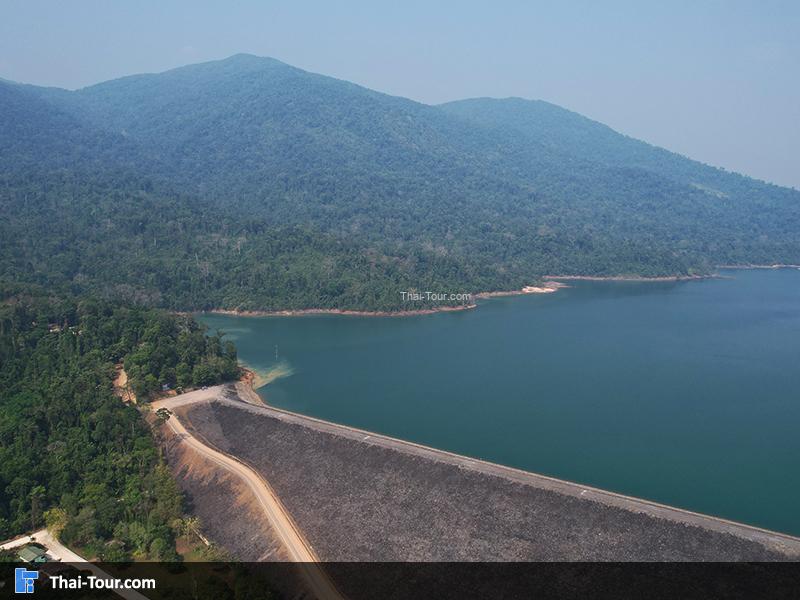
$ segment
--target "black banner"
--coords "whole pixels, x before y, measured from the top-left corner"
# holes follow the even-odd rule
[[[319,572],[320,566],[331,586],[324,594],[351,600],[381,599],[386,600],[426,599],[447,600],[496,599],[501,600],[562,598],[571,599],[706,599],[800,599],[800,563],[344,563],[327,563],[320,565],[283,563],[100,563],[71,565],[60,563],[0,565],[0,597],[55,599],[111,599],[232,600],[307,599],[322,597],[309,582],[309,572]],[[21,584],[33,595],[25,596]]]

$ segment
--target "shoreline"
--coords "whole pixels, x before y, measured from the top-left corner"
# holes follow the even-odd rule
[[[489,298],[533,294],[544,294],[557,292],[559,289],[569,287],[568,285],[554,280],[555,278],[547,277],[540,286],[526,286],[519,290],[500,291],[480,292],[474,295],[475,298],[484,299]]]
[[[342,309],[313,308],[307,309],[257,310],[216,309],[197,311],[201,314],[216,314],[246,317],[266,317],[270,316],[287,317],[322,315],[332,315],[374,317],[400,317],[417,316],[448,312],[454,312],[474,309],[479,306],[475,303],[457,305],[447,305],[431,308],[395,311],[373,311]],[[471,295],[474,299],[486,299],[496,297],[551,293],[570,286],[556,281],[545,280],[540,286],[526,286],[519,290],[480,292]]]
[[[394,311],[376,311],[324,308],[269,310],[210,309],[196,312],[202,314],[216,314],[245,317],[297,317],[319,315],[334,315],[364,317],[404,317],[428,315],[447,312],[455,312],[475,309],[479,305],[473,302],[469,304],[455,305],[448,305],[430,308]],[[518,290],[504,290],[480,292],[471,295],[475,299],[486,299],[521,295],[553,293],[570,286],[563,281],[600,281],[623,282],[678,282],[725,278],[716,272],[706,275],[679,275],[650,277],[631,275],[598,276],[582,275],[549,275],[544,277],[542,283],[536,286],[526,286]],[[794,268],[800,269],[800,265],[788,264],[773,264],[769,265],[717,265],[715,269],[771,269]]]
[[[716,268],[721,269],[742,270],[757,269],[778,269],[791,268],[800,269],[800,264],[774,264],[770,265],[721,265]]]
[[[427,309],[422,309],[398,311],[369,311],[342,309],[323,309],[319,308],[303,309],[290,309],[269,311],[255,310],[247,310],[241,311],[229,309],[213,309],[199,312],[203,314],[218,314],[248,317],[265,317],[269,316],[286,317],[322,315],[363,316],[388,317],[399,317],[425,315],[443,312],[451,312],[475,309],[478,305],[474,304],[445,306]]]
[[[238,361],[238,365],[240,370],[240,376],[237,382],[242,384],[247,387],[254,390],[258,387],[257,383],[258,375],[254,370],[248,367],[245,363]]]
[[[667,282],[690,281],[719,278],[718,274],[710,274],[708,275],[689,275],[657,276],[651,277],[628,275],[605,276],[567,275],[560,275],[548,276],[548,279],[563,281],[608,281],[631,282]]]

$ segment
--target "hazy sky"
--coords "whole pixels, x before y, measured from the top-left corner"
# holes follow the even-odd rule
[[[128,74],[157,71],[243,52],[274,57],[299,67],[352,81],[377,90],[431,103],[476,96],[518,96],[551,101],[607,124],[624,133],[706,162],[800,189],[800,4],[797,0],[626,2],[504,2],[368,1],[362,2],[132,1],[128,2],[5,0],[0,5],[0,77],[30,83],[75,88]]]

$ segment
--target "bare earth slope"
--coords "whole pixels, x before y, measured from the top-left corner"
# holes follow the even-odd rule
[[[163,431],[166,436],[164,446],[180,485],[194,503],[193,512],[204,520],[213,537],[236,555],[259,556],[250,560],[259,561],[273,561],[277,552],[298,566],[296,573],[305,583],[302,588],[321,600],[342,600],[341,596],[326,572],[319,567],[317,556],[262,476],[236,458],[225,454],[192,435],[177,418],[169,418]],[[157,410],[187,403],[207,401],[234,389],[217,386],[208,390],[203,389],[170,399],[155,402],[152,407]],[[220,520],[219,513],[224,512],[229,519]],[[277,548],[272,542],[278,541]]]
[[[188,403],[174,409],[177,417],[196,437],[255,468],[268,482],[323,561],[477,561],[604,560],[608,561],[741,560],[797,560],[800,555],[800,540],[794,538],[458,456],[268,408],[242,403],[229,389],[211,401]],[[240,559],[258,560],[264,549],[254,547],[252,553],[239,546]]]

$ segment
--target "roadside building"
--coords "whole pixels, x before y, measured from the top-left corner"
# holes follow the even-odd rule
[[[29,563],[43,563],[47,561],[45,548],[35,544],[27,544],[20,550],[18,555],[20,560]]]

